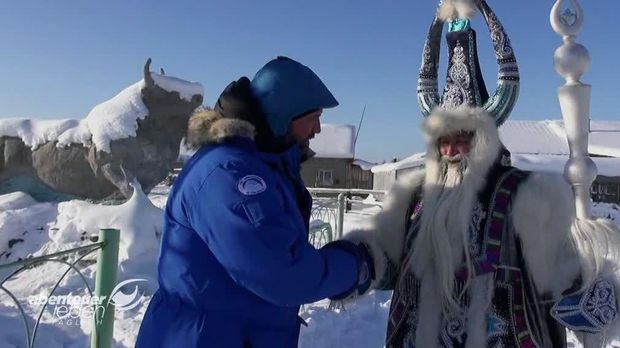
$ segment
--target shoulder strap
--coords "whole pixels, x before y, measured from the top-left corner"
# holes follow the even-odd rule
[[[502,174],[496,187],[492,194],[488,214],[489,214],[486,231],[487,235],[485,246],[486,256],[484,260],[473,263],[472,271],[473,271],[472,277],[483,274],[495,271],[496,267],[500,262],[504,226],[508,215],[508,209],[510,206],[515,192],[520,183],[526,179],[529,173],[515,168],[510,168]],[[467,279],[469,270],[465,265],[457,270],[456,278],[463,281]]]

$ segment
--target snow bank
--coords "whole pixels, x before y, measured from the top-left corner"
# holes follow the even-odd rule
[[[159,248],[159,237],[162,229],[163,211],[154,205],[139,187],[127,202],[119,206],[94,204],[79,200],[75,200],[59,203],[38,203],[31,197],[23,193],[14,193],[0,196],[0,207],[5,208],[0,211],[0,263],[7,263],[36,254],[47,254],[80,246],[88,242],[90,238],[96,236],[101,228],[115,228],[121,230],[119,252],[119,281],[131,278],[144,278],[149,280],[152,290],[156,285],[156,273],[155,266]]]
[[[23,192],[14,192],[6,194],[0,196],[0,211],[4,211],[20,209],[25,208],[34,204],[39,203],[35,200],[29,195]]]
[[[122,205],[108,206],[76,200],[60,203],[37,203],[25,193],[14,193],[0,196],[0,252],[0,264],[5,264],[32,256],[49,254],[91,243],[101,227],[116,228],[121,230],[119,253],[119,270],[117,284],[126,279],[144,278],[149,282],[140,282],[140,293],[152,294],[157,287],[156,274],[156,262],[159,246],[158,236],[161,232],[162,210],[154,206],[141,190],[137,189],[131,199]],[[27,300],[29,296],[46,296],[67,268],[64,264],[49,262],[28,270],[6,282],[5,286],[17,296],[26,313],[31,326],[41,309],[41,305],[34,305]],[[89,346],[92,320],[75,320],[71,323],[61,322],[53,316],[53,310],[48,307],[39,326],[36,345],[54,348],[68,347],[75,348]],[[8,296],[0,291],[0,347],[25,347],[23,324],[18,309]],[[144,297],[135,309],[115,312],[115,342],[112,347],[133,347],[142,318],[146,310],[148,297]],[[69,272],[56,290],[55,295],[88,296],[84,283],[77,273]],[[90,255],[86,263],[78,264],[90,287],[93,288],[95,271],[94,255]],[[7,270],[0,273],[0,279],[7,275]]]
[[[56,229],[50,231],[50,238],[56,245],[65,245],[75,243],[83,243],[80,238],[84,235],[97,235],[102,228],[114,228],[120,230],[119,262],[118,281],[133,278],[143,278],[148,280],[153,290],[157,284],[155,266],[159,248],[158,237],[161,233],[163,218],[163,211],[152,204],[148,197],[143,193],[138,184],[134,183],[134,194],[126,203],[116,206],[104,206],[77,200],[67,202],[63,202],[58,205],[58,218],[55,225]]]
[[[312,348],[319,347],[323,348],[368,347],[379,348],[384,346],[386,328],[390,303],[391,292],[385,291],[375,291],[361,298],[356,301],[345,306],[345,310],[330,311],[327,307],[327,302],[323,301],[316,304],[308,305],[300,315],[308,323],[307,327],[302,326],[299,344],[301,348]]]
[[[46,203],[32,203],[31,198],[22,193],[0,196],[0,206],[4,206],[6,210],[0,211],[0,239],[5,235],[12,235],[25,240],[13,245],[13,252],[22,256],[47,254],[89,243],[89,237],[98,232],[99,227],[115,227],[121,229],[121,234],[119,282],[124,278],[141,278],[155,268],[158,242],[156,236],[160,230],[162,212],[148,200],[156,195],[157,205],[163,206],[169,187],[160,186],[147,197],[139,190],[124,204],[116,206],[106,206],[75,200],[58,204]],[[320,301],[303,307],[300,315],[309,325],[301,327],[299,346],[303,348],[361,347],[368,348],[383,348],[391,295],[390,291],[377,291],[346,305],[346,310],[328,311],[328,301]],[[46,295],[67,267],[57,263],[49,263],[28,270],[5,285],[21,299],[31,324],[41,307],[32,307],[24,299],[31,295]],[[75,326],[51,321],[49,310],[43,317],[37,339],[37,346],[56,348],[65,347],[74,348],[88,346],[91,329],[91,320],[84,320]],[[24,347],[23,325],[17,308],[6,295],[0,292],[0,347]],[[149,298],[145,297],[136,308],[125,312],[117,311],[115,315],[113,347],[133,347]],[[381,210],[379,206],[372,206],[355,201],[352,210],[345,214],[344,233],[368,226],[369,218]],[[82,295],[87,294],[78,274],[71,271],[55,292],[59,295]],[[594,204],[593,211],[595,216],[610,218],[620,223],[620,207],[612,204]],[[95,264],[80,267],[92,287],[94,278]],[[569,332],[569,347],[581,347],[573,334]],[[0,256],[0,264],[15,260],[13,256]]]
[[[99,151],[110,152],[110,141],[135,136],[138,125],[137,120],[143,120],[148,114],[148,110],[142,100],[141,91],[145,84],[144,80],[140,80],[122,91],[112,98],[94,107],[83,120],[52,120],[8,119],[0,120],[0,136],[20,137],[27,146],[33,149],[49,141],[58,141],[57,146],[62,147],[74,144],[80,144],[87,146],[94,144]],[[158,86],[169,92],[178,92],[181,98],[190,101],[192,96],[196,94],[203,95],[203,87],[200,83],[190,82],[169,76],[164,76],[152,73],[153,79]]]
[[[20,259],[24,259],[40,250],[49,240],[46,231],[47,225],[53,222],[57,215],[56,207],[56,203],[37,203],[33,204],[34,198],[22,193],[14,193],[1,196],[1,203],[4,209],[0,209],[0,264],[5,264],[16,261]]]
[[[80,330],[69,326],[67,330],[63,330],[62,325],[54,325],[44,321],[38,326],[34,347],[59,348],[80,348],[89,347],[91,339]],[[9,306],[0,304],[0,323],[2,323],[2,332],[0,335],[0,347],[5,348],[23,348],[27,347],[22,319],[16,306]]]
[[[592,208],[592,212],[593,216],[601,218],[605,218],[610,220],[616,222],[616,224],[620,225],[620,206],[615,204],[605,203],[594,203]]]

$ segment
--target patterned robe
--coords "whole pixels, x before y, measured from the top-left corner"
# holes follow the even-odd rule
[[[529,174],[515,168],[496,163],[490,171],[487,178],[488,185],[478,195],[472,214],[468,243],[474,271],[472,282],[478,277],[492,277],[491,302],[484,312],[487,331],[486,347],[566,347],[565,329],[548,314],[552,304],[537,294],[524,262],[519,241],[510,220],[511,201],[519,185]],[[390,310],[386,342],[386,347],[415,347],[417,329],[420,319],[420,299],[422,280],[407,267],[418,228],[423,204],[418,190],[412,198],[409,223],[404,246],[403,259],[399,265],[389,262],[387,271],[378,288],[394,290]],[[467,289],[461,299],[461,312],[444,308],[440,318],[439,337],[433,347],[465,347],[468,339],[466,330],[469,310],[473,296],[479,295]],[[467,280],[468,269],[464,267],[457,270],[455,291],[461,292]]]

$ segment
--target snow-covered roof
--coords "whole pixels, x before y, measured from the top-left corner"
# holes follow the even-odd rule
[[[500,137],[505,146],[514,154],[530,154],[569,155],[569,150],[568,143],[566,139],[566,132],[563,121],[557,120],[533,121],[518,121],[507,121],[504,125],[499,128]],[[591,121],[590,125],[591,131],[589,138],[589,153],[592,155],[620,157],[620,122],[608,121]]]
[[[389,172],[398,170],[403,169],[417,167],[423,165],[425,157],[425,153],[417,153],[404,159],[396,162],[391,162],[378,165],[373,167],[371,170],[374,173]]]
[[[355,150],[354,137],[355,139],[355,126],[351,125],[325,124],[321,124],[321,132],[315,136],[315,138],[310,140],[310,148],[316,153],[316,157],[321,158],[348,158],[353,159]]]
[[[563,139],[558,133],[563,133],[563,128],[559,121],[506,121],[499,129],[500,138],[505,146],[511,153],[534,154],[542,154],[563,155],[569,153],[568,144],[564,135]]]
[[[608,121],[596,121],[591,123],[590,127],[591,131],[589,141],[589,152],[593,154],[616,157],[620,157],[620,122]]]
[[[564,168],[569,157],[566,155],[543,155],[521,154],[512,154],[512,165],[523,170],[538,171],[543,171],[559,173],[564,173]],[[620,158],[592,157],[592,159],[596,165],[599,175],[614,177],[620,176]]]
[[[563,121],[555,120],[546,120],[544,121],[507,121],[499,129],[500,138],[512,155],[514,165],[525,170],[540,170],[551,168],[558,172],[563,172],[564,164],[570,154]],[[591,132],[589,136],[589,151],[591,155],[606,156],[617,158],[593,158],[599,169],[599,174],[609,176],[620,176],[620,122],[608,121],[591,121]],[[424,165],[424,153],[417,153],[400,161],[378,165],[372,168],[373,173],[387,172],[416,167]]]
[[[376,163],[374,163],[368,162],[360,159],[356,159],[351,163],[354,165],[358,166],[363,170],[371,170],[375,165],[376,167]]]
[[[144,86],[144,79],[125,89],[112,98],[94,107],[84,119],[78,120],[39,120],[10,118],[0,120],[0,136],[19,137],[28,146],[34,149],[47,142],[58,140],[57,146],[62,147],[75,143],[89,146],[94,143],[98,150],[108,152],[110,151],[110,141],[135,136],[138,127],[137,120],[146,118],[148,111],[142,100],[141,91]],[[193,95],[198,94],[203,95],[203,86],[199,83],[185,81],[174,77],[151,73],[156,85],[170,92],[177,91],[180,97],[189,101]]]
[[[515,154],[511,154],[512,163],[514,166],[523,170],[538,171],[546,171],[550,172],[563,173],[565,165],[568,159],[568,155],[528,154]],[[387,163],[375,166],[370,170],[374,173],[378,173],[395,171],[403,169],[418,167],[424,165],[424,153],[417,153],[400,161],[391,163]],[[620,158],[596,157],[591,157],[598,169],[598,175],[615,177],[620,176]]]

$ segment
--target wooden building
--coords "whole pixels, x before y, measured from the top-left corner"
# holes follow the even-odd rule
[[[316,152],[315,156],[303,163],[301,173],[306,187],[371,189],[373,184],[373,175],[370,169],[374,164],[355,158],[355,127],[351,125],[322,124],[321,131],[310,143],[311,149]]]

